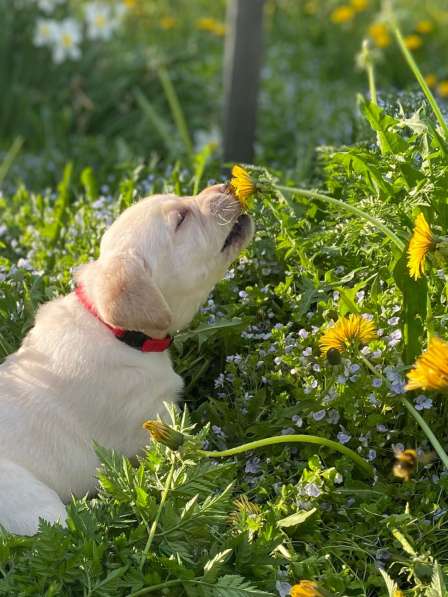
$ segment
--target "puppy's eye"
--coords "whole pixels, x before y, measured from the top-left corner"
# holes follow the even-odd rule
[[[178,230],[184,221],[188,213],[188,210],[186,209],[182,210],[181,210],[177,213],[176,230]]]

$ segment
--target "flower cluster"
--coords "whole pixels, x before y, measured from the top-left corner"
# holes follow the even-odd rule
[[[86,40],[109,40],[120,27],[125,11],[124,5],[113,6],[104,2],[95,1],[87,4],[84,9],[84,21],[81,22],[74,18],[70,17],[60,20],[45,18],[37,18],[33,42],[38,47],[47,47],[51,49],[54,63],[59,64],[67,60],[78,60],[81,56],[81,46],[84,31]],[[47,13],[51,11],[57,3],[48,1],[39,4],[40,8]]]

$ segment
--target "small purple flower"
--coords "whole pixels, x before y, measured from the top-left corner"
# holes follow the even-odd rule
[[[307,483],[304,488],[304,491],[307,496],[312,497],[319,497],[321,493],[321,491],[319,487],[314,483]]]
[[[338,423],[340,419],[340,415],[337,409],[332,409],[328,412],[327,419],[330,424],[336,424]]]
[[[213,433],[219,437],[223,438],[224,439],[226,437],[225,434],[220,427],[216,425],[212,425],[212,427],[211,428]]]
[[[302,328],[302,329],[299,330],[298,334],[302,339],[306,339],[307,338],[309,334],[306,330]]]
[[[312,418],[316,421],[320,421],[325,418],[326,413],[325,409],[321,409],[321,410],[312,413]]]
[[[303,418],[298,415],[294,415],[292,418],[292,420],[296,426],[300,428],[301,427],[303,426]]]
[[[415,400],[415,406],[416,410],[422,410],[429,409],[432,407],[433,403],[432,399],[427,397],[424,395],[419,395]]]
[[[388,324],[392,326],[395,326],[399,324],[400,318],[397,316],[396,316],[389,318],[387,321]]]
[[[345,444],[349,442],[351,438],[351,436],[341,431],[342,432],[338,432],[337,437],[338,441],[342,444]]]
[[[375,460],[377,455],[376,450],[372,449],[369,449],[367,456],[367,458],[369,461],[373,461]]]
[[[284,435],[291,435],[295,434],[295,430],[293,428],[289,427],[281,430],[281,434]]]
[[[280,581],[276,581],[276,589],[278,593],[279,597],[289,597],[291,588],[291,585],[287,582]]]
[[[397,329],[392,332],[389,336],[388,346],[390,347],[394,347],[401,341],[402,337],[402,333],[400,329]]]
[[[248,460],[247,461],[245,467],[245,472],[251,474],[257,474],[259,471],[261,467],[260,462],[260,458],[258,457],[254,457]]]
[[[374,388],[378,388],[381,387],[382,383],[382,379],[380,378],[374,378],[372,381],[372,385]]]

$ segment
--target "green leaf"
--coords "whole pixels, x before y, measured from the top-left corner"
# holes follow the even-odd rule
[[[398,124],[398,121],[386,114],[378,105],[373,102],[369,102],[362,96],[358,96],[358,99],[361,111],[371,126],[378,134],[378,141],[382,154],[392,153],[394,154],[406,152],[407,146],[407,142],[397,133],[391,129]]]
[[[394,593],[398,590],[398,587],[396,583],[388,574],[385,570],[380,568],[379,570],[385,582],[388,592],[388,597],[394,597]]]
[[[282,519],[277,522],[277,526],[282,528],[283,527],[288,527],[295,526],[304,522],[309,518],[316,512],[317,508],[312,508],[311,510],[298,512]]]
[[[233,550],[229,548],[215,555],[212,559],[208,560],[204,566],[204,579],[208,582],[214,582],[220,570],[230,557]]]
[[[407,265],[407,255],[405,250],[395,266],[393,273],[395,281],[403,296],[402,313],[402,319],[403,325],[402,330],[404,343],[403,358],[404,364],[412,364],[421,352],[421,340],[425,331],[425,324],[427,313],[427,302],[428,290],[426,278],[423,277],[416,281],[410,277]]]
[[[448,594],[442,570],[438,562],[434,562],[433,573],[431,585],[426,594],[426,597],[447,597],[447,593]]]
[[[217,584],[210,588],[210,597],[245,597],[249,596],[254,597],[264,597],[273,596],[273,594],[260,590],[240,576],[236,575],[226,575],[218,579]]]

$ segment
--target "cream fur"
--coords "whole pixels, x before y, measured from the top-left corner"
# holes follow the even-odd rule
[[[139,453],[148,441],[147,433],[142,428],[143,421],[160,413],[162,401],[176,401],[184,384],[172,368],[169,352],[144,354],[118,341],[109,330],[81,305],[75,294],[71,293],[41,306],[37,313],[34,326],[17,352],[9,356],[0,368],[0,524],[13,533],[32,534],[37,532],[39,516],[52,522],[65,520],[65,506],[72,497],[95,493],[97,460],[92,445],[93,441],[131,457]],[[163,337],[186,326],[231,262],[249,241],[253,232],[252,222],[246,227],[242,237],[222,252],[224,241],[240,213],[239,204],[219,185],[207,189],[196,197],[182,198],[170,195],[160,195],[146,198],[125,211],[103,236],[99,260],[79,267],[76,276],[103,319],[110,324],[144,332],[154,337]],[[189,211],[180,227],[175,229],[185,209]]]

